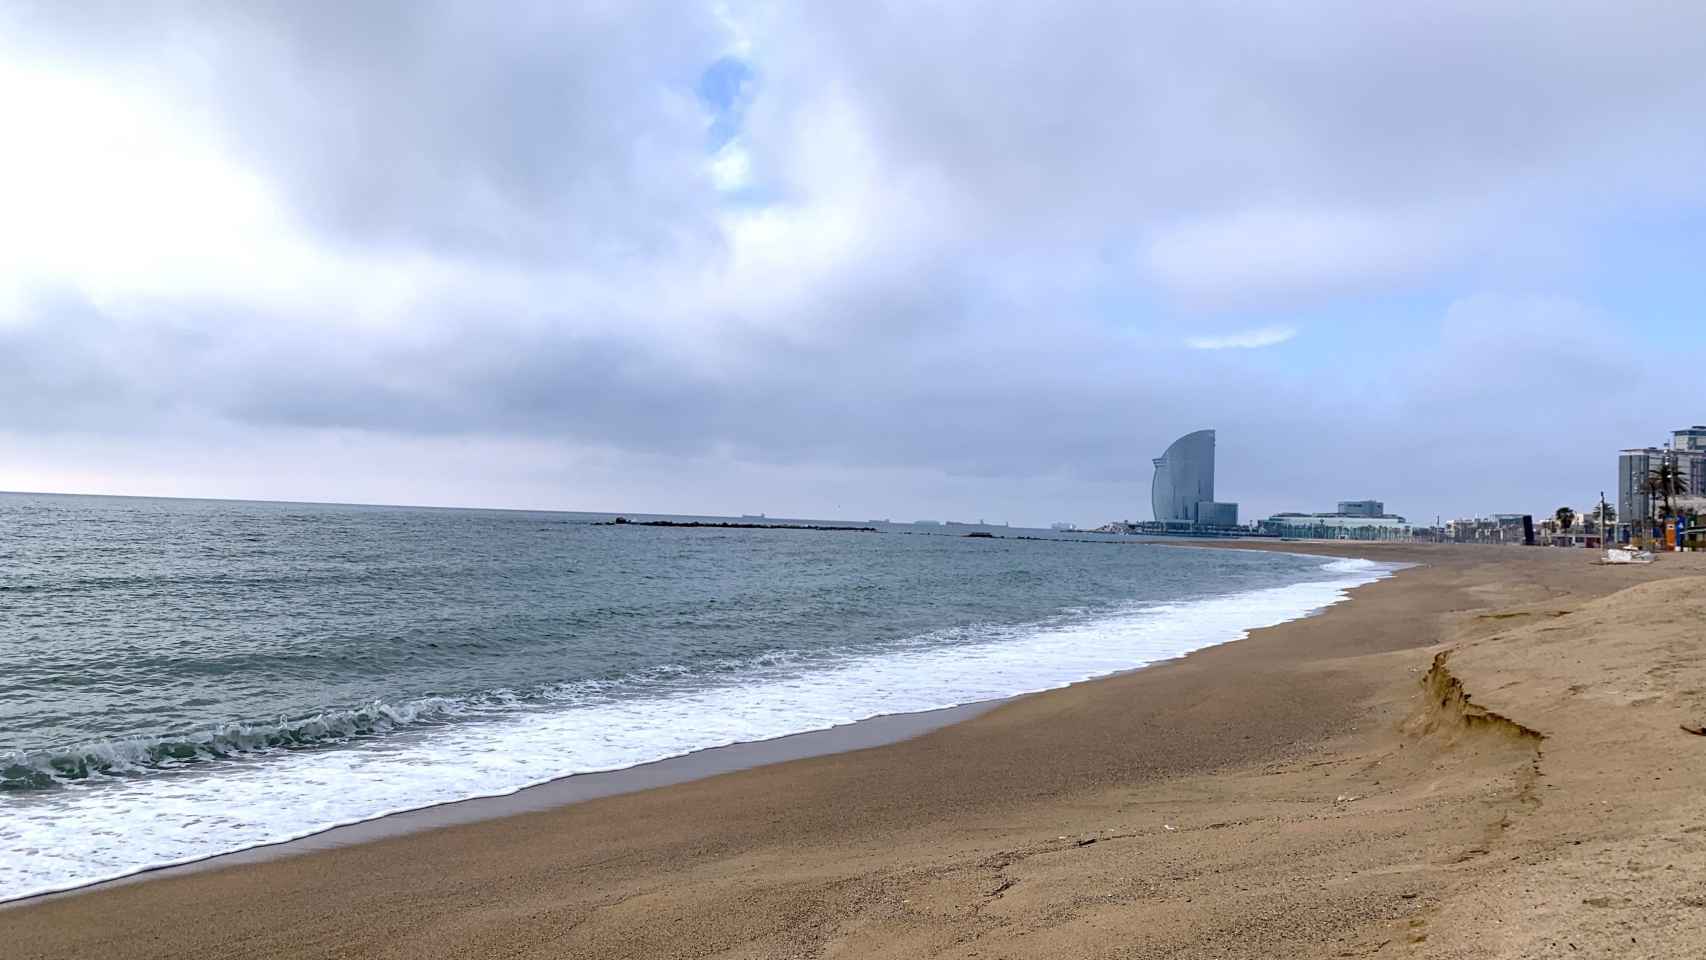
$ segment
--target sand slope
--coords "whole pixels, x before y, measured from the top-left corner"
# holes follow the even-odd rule
[[[1534,776],[1492,847],[1498,856],[1444,902],[1426,924],[1434,956],[1699,956],[1706,954],[1706,739],[1679,729],[1706,721],[1706,576],[1646,583],[1573,609],[1543,610],[1510,622],[1510,630],[1456,646],[1436,657],[1436,674],[1456,676],[1480,708],[1514,719],[1536,732]]]

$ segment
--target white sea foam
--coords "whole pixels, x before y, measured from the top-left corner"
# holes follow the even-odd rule
[[[887,714],[922,711],[1048,689],[1141,666],[1244,636],[1248,631],[1298,618],[1346,598],[1345,590],[1386,577],[1394,567],[1363,560],[1338,560],[1322,564],[1322,580],[1194,601],[1146,605],[1091,620],[992,630],[975,642],[910,648],[801,670],[786,664],[719,686],[528,712],[422,730],[395,737],[124,779],[78,782],[51,791],[0,796],[0,900],[71,888],[156,867],[306,836],[330,827],[471,797],[501,795],[569,774],[618,769],[721,745],[767,739]]]

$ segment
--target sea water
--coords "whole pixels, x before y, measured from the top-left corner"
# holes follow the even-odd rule
[[[878,525],[876,532],[608,525],[609,515],[0,494],[0,901],[52,891],[300,836],[402,810],[503,793],[577,773],[618,769],[702,749],[1047,689],[1173,657],[1322,609],[1391,569],[1368,561],[1138,544],[1127,540],[998,530],[999,538],[964,538],[962,529]]]

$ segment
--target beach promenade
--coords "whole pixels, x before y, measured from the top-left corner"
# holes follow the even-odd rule
[[[1454,546],[1285,544],[1286,549],[1418,564],[1322,613],[1140,671],[1026,697],[902,743],[789,761],[645,791],[257,862],[185,871],[0,909],[0,939],[9,958],[278,957],[512,958],[1075,957],[1686,957],[1706,942],[1706,743],[1680,726],[1706,722],[1706,555],[1671,555],[1648,567],[1594,567],[1589,551]]]

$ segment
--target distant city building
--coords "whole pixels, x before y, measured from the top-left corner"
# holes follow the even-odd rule
[[[1652,496],[1645,484],[1649,477],[1668,461],[1674,464],[1679,475],[1679,488],[1671,499],[1675,510],[1677,497],[1689,498],[1706,496],[1706,426],[1699,425],[1674,431],[1670,448],[1653,447],[1629,448],[1619,451],[1618,472],[1618,520],[1625,523],[1652,519],[1664,498]]]
[[[1152,508],[1155,521],[1160,524],[1211,527],[1229,527],[1237,525],[1237,504],[1216,501],[1214,497],[1215,451],[1215,430],[1209,429],[1192,432],[1173,442],[1161,457],[1153,459],[1155,470],[1152,482]]]
[[[1625,523],[1648,519],[1653,515],[1652,500],[1644,485],[1652,470],[1656,468],[1665,451],[1655,447],[1631,448],[1620,451],[1618,462],[1618,519]]]
[[[1706,451],[1706,425],[1694,425],[1694,426],[1673,432],[1673,448],[1677,450]]]
[[[1220,527],[1232,527],[1238,524],[1238,507],[1236,503],[1211,501],[1200,501],[1196,506],[1197,524],[1202,525]]]
[[[1215,430],[1209,429],[1186,434],[1172,443],[1162,456],[1153,460],[1155,470],[1152,482],[1152,506],[1154,519],[1159,522],[1195,523],[1197,519],[1197,505],[1203,501],[1214,501]]]
[[[1706,496],[1694,495],[1673,498],[1673,509],[1680,515],[1686,516],[1691,514],[1697,516],[1706,517]]]
[[[1404,540],[1415,539],[1417,529],[1404,517],[1384,513],[1384,503],[1374,500],[1338,501],[1339,510],[1332,513],[1313,513],[1281,512],[1257,523],[1258,533],[1296,539]]]
[[[1446,522],[1446,536],[1448,540],[1461,543],[1498,543],[1520,545],[1533,545],[1534,539],[1532,515],[1523,514],[1497,514],[1490,518],[1467,518]]]
[[[1706,427],[1695,427],[1674,432],[1673,454],[1682,475],[1682,486],[1681,495],[1687,497],[1706,497]]]

